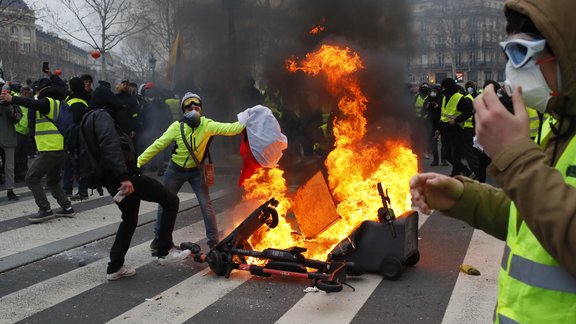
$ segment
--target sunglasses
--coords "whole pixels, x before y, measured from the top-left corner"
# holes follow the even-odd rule
[[[511,63],[514,68],[520,68],[524,66],[533,56],[543,51],[545,47],[546,41],[543,39],[532,40],[520,39],[514,39],[498,43],[503,49],[506,56]]]

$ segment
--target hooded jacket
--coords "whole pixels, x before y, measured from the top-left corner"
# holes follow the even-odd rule
[[[100,166],[103,176],[102,182],[105,187],[115,189],[119,187],[119,182],[130,179],[133,176],[141,172],[136,166],[136,156],[134,146],[128,135],[123,132],[119,126],[115,118],[116,112],[122,107],[116,97],[109,88],[100,85],[94,92],[92,96],[91,104],[83,122],[83,130],[86,134],[87,142],[91,152],[93,153]]]
[[[551,160],[557,161],[575,134],[576,99],[576,22],[571,16],[576,10],[576,0],[506,0],[506,10],[512,9],[529,17],[544,37],[556,56],[561,78],[561,97],[552,97],[547,109],[558,118],[564,118],[564,126],[560,137],[553,133],[542,149],[528,137],[514,143],[493,158],[489,171],[502,189],[498,189],[464,178],[459,178],[464,184],[464,191],[462,197],[454,207],[445,213],[450,216],[464,220],[473,226],[503,240],[506,238],[511,199],[517,207],[519,219],[517,229],[523,220],[544,248],[559,264],[576,278],[576,196],[576,188],[566,184],[562,173],[549,164]],[[556,155],[554,147],[557,140],[558,144]]]

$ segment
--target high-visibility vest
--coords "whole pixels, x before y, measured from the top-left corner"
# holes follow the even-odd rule
[[[81,103],[86,107],[88,107],[88,103],[83,99],[79,98],[71,98],[73,99],[68,99],[66,100],[67,104],[71,107],[72,105],[77,103]]]
[[[452,95],[448,101],[447,103],[446,100],[446,96],[443,97],[441,112],[441,121],[447,123],[451,120],[455,119],[459,114],[458,110],[457,112],[457,107],[458,103],[463,96],[463,95],[457,92]]]
[[[421,118],[423,117],[422,110],[424,103],[424,102],[428,96],[423,97],[419,94],[416,95],[415,105],[415,109],[416,117]]]
[[[50,103],[50,110],[47,115],[43,115],[38,111],[36,111],[36,121],[35,126],[36,130],[35,135],[35,139],[38,151],[42,152],[45,151],[59,151],[64,150],[64,139],[53,122],[52,122],[45,117],[48,117],[53,120],[57,120],[60,109],[60,101],[51,98],[47,98]]]
[[[538,134],[538,132],[540,124],[540,119],[536,110],[528,107],[526,107],[527,113],[528,111],[529,120],[530,138],[535,138]]]
[[[182,116],[182,111],[180,107],[180,102],[178,99],[174,98],[169,98],[165,100],[165,102],[168,106],[171,112],[173,121],[180,120]],[[138,114],[136,113],[131,116],[133,118],[137,118]]]
[[[559,264],[541,245],[526,224],[523,221],[518,229],[516,206],[511,202],[510,214],[508,226],[507,242],[498,281],[499,285],[498,303],[495,314],[495,322],[503,324],[510,323],[572,323],[576,318],[576,279]],[[566,175],[568,168],[574,168],[576,164],[576,136],[570,142],[564,153],[560,157],[555,168],[561,172],[567,184],[576,187],[576,177]],[[549,126],[546,130],[546,136],[551,132]]]
[[[21,106],[20,107],[22,114],[22,118],[14,125],[15,129],[16,132],[22,135],[26,135],[29,134],[28,115],[28,108]]]
[[[474,128],[473,118],[474,116],[473,114],[471,117],[466,120],[465,120],[463,124],[464,128]],[[472,94],[467,94],[465,97],[470,99],[473,103],[474,100],[474,96],[473,98]]]

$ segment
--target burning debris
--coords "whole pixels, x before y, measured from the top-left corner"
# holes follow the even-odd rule
[[[256,250],[271,247],[283,249],[295,246],[305,246],[308,250],[307,255],[312,258],[325,259],[336,244],[345,238],[364,220],[377,220],[377,212],[382,202],[374,193],[376,183],[386,180],[391,207],[396,210],[410,210],[409,178],[417,172],[417,160],[408,143],[398,139],[367,140],[367,119],[364,115],[369,100],[361,89],[358,71],[364,68],[360,55],[347,48],[342,48],[336,45],[322,45],[318,51],[307,54],[305,59],[300,62],[290,59],[286,61],[286,68],[293,73],[301,72],[326,80],[326,88],[334,97],[338,98],[338,113],[333,122],[334,148],[328,155],[325,164],[328,180],[329,190],[336,202],[336,218],[330,215],[306,214],[306,218],[328,218],[317,229],[310,229],[308,220],[299,230],[295,230],[286,219],[288,211],[295,211],[299,225],[303,223],[302,208],[295,205],[282,177],[283,171],[276,169],[260,171],[245,182],[246,199],[256,199],[262,201],[275,196],[280,202],[278,209],[280,216],[280,223],[277,229],[261,233],[249,241]],[[306,193],[314,197],[324,197],[321,186],[317,186],[318,192]],[[321,202],[328,203],[324,208],[330,209],[328,199],[321,198]]]

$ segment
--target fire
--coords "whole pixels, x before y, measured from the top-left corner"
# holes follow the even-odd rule
[[[325,30],[325,27],[323,25],[325,22],[325,18],[322,18],[321,22],[317,25],[313,26],[311,30],[309,32],[310,35],[316,35],[320,33]]]
[[[339,117],[333,123],[335,146],[328,156],[325,162],[328,172],[328,183],[337,203],[337,210],[341,219],[312,241],[295,234],[293,229],[284,218],[291,206],[281,170],[261,170],[247,181],[245,187],[247,194],[245,198],[263,200],[274,197],[280,201],[279,212],[281,220],[278,227],[251,239],[252,244],[257,250],[271,247],[284,249],[293,246],[303,246],[308,248],[307,257],[324,260],[335,244],[343,239],[359,224],[365,220],[377,220],[377,210],[382,206],[382,201],[376,189],[376,183],[381,182],[390,196],[392,209],[402,212],[410,209],[409,178],[418,171],[417,159],[407,143],[398,139],[384,139],[380,142],[370,142],[366,139],[367,121],[364,115],[367,109],[368,99],[362,91],[356,72],[364,68],[360,56],[348,48],[342,48],[332,45],[322,45],[318,51],[307,54],[305,59],[299,62],[294,58],[287,60],[285,66],[287,70],[294,73],[302,72],[312,76],[325,78],[327,88],[335,97],[340,98],[338,103]]]

